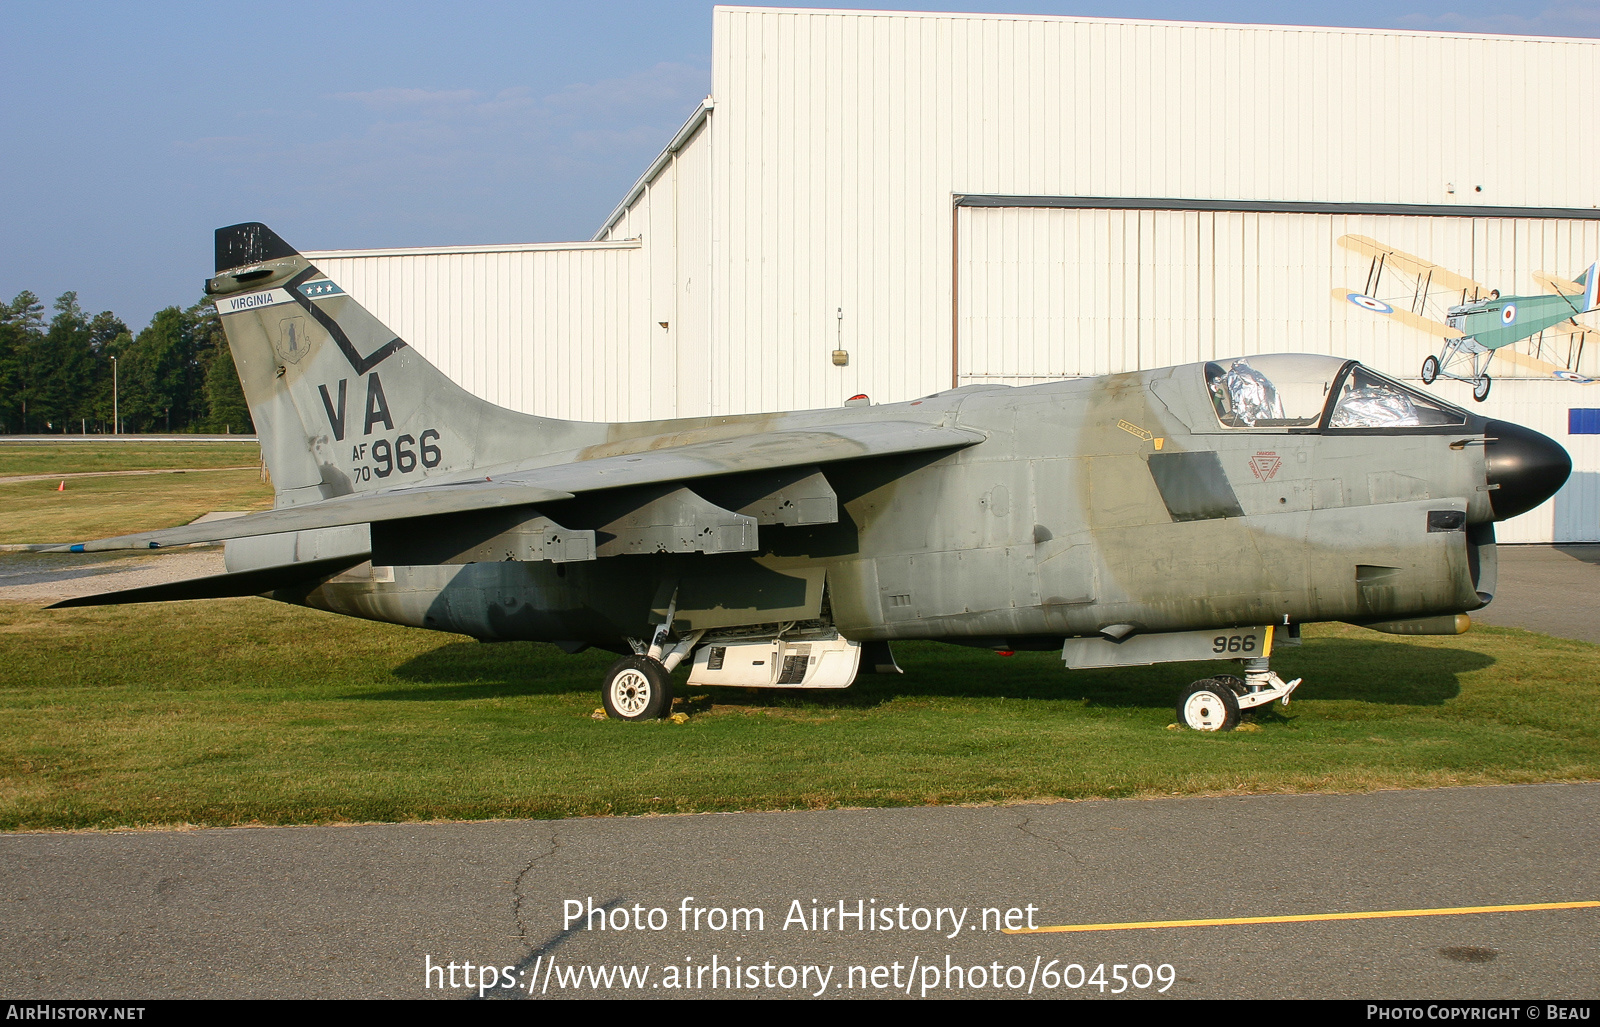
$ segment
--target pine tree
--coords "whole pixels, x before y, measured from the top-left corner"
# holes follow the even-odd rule
[[[8,433],[26,433],[33,421],[28,405],[35,401],[38,374],[39,352],[44,331],[42,316],[43,307],[32,292],[20,292],[9,304],[0,305],[0,429]]]

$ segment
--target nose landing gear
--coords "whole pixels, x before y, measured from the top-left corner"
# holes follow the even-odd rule
[[[1240,679],[1223,676],[1198,680],[1187,687],[1178,700],[1177,711],[1179,723],[1191,729],[1203,731],[1226,731],[1234,729],[1239,722],[1240,710],[1232,683]]]
[[[1227,675],[1199,680],[1188,686],[1180,696],[1177,705],[1178,723],[1193,730],[1216,732],[1232,730],[1238,726],[1241,712],[1264,706],[1276,701],[1287,705],[1291,694],[1302,681],[1298,678],[1286,683],[1270,669],[1268,658],[1242,660],[1245,678]]]

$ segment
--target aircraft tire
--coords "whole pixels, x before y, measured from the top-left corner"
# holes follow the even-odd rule
[[[617,660],[606,672],[602,689],[603,704],[609,718],[627,721],[661,720],[670,713],[673,697],[671,676],[660,662],[646,656],[630,655]]]
[[[1236,697],[1246,693],[1246,684],[1243,679],[1233,675],[1219,675],[1207,680],[1214,683],[1226,685]]]
[[[1440,365],[1437,357],[1430,355],[1423,362],[1420,374],[1423,384],[1431,385],[1437,378],[1440,370]]]
[[[1239,725],[1241,713],[1232,684],[1233,678],[1220,677],[1196,680],[1184,690],[1176,706],[1178,723],[1193,730],[1216,732],[1231,731]]]
[[[1485,401],[1490,391],[1492,380],[1489,375],[1484,374],[1479,381],[1474,384],[1472,395],[1475,401],[1480,402]]]

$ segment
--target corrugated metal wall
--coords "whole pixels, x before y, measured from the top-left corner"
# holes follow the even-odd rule
[[[1572,99],[1592,92],[1600,66],[1600,46],[1590,41],[1557,41],[1293,27],[1167,24],[1042,17],[718,8],[714,15],[713,78],[716,112],[715,232],[719,247],[713,408],[728,412],[833,403],[858,390],[883,399],[906,399],[950,384],[952,194],[960,193],[1587,207],[1600,205],[1596,135],[1571,129]],[[1283,335],[1300,301],[1285,292],[1261,289],[1269,331]],[[1120,337],[1104,339],[1089,366],[1114,368],[1132,354]],[[1159,234],[1198,226],[1155,219],[1128,227]],[[1096,239],[1111,262],[1138,237]],[[836,335],[852,353],[849,369],[828,363]]]
[[[1394,374],[1415,378],[1424,356],[1439,350],[1439,339],[1334,297],[1333,292],[1370,292],[1404,309],[1415,298],[1414,281],[1390,268],[1373,288],[1370,259],[1336,243],[1347,234],[1373,238],[1510,293],[1540,293],[1534,271],[1576,278],[1600,253],[1600,221],[1172,211],[963,207],[958,209],[958,374],[961,382],[994,381],[1014,384],[1261,352],[1328,352],[1353,357]],[[1441,321],[1454,297],[1435,287],[1420,312]],[[1600,347],[1589,346],[1576,370],[1600,373]],[[1565,356],[1565,339],[1550,332],[1543,356]],[[1530,373],[1502,359],[1491,371],[1496,378]],[[1533,342],[1517,347],[1533,356]]]
[[[648,319],[639,336],[643,346],[636,359],[648,363],[652,398],[615,419],[622,420],[703,415],[709,412],[710,352],[715,327],[710,316],[715,283],[711,270],[712,250],[710,200],[711,158],[714,120],[708,116],[683,139],[678,149],[666,155],[629,204],[617,211],[601,238],[635,240],[641,248],[642,283]]]
[[[469,391],[492,402],[523,411],[565,418],[610,420],[646,416],[658,394],[649,384],[654,368],[641,368],[637,354],[649,352],[641,248],[636,241],[475,248],[314,252],[306,254],[325,273],[423,355]]]
[[[707,412],[711,323],[710,123],[688,136],[597,242],[319,252],[306,253],[328,275],[445,373],[479,397],[517,410],[570,419],[626,421],[700,415]]]
[[[954,378],[1022,382],[1163,365],[1230,353],[1296,350],[1345,353],[1411,376],[1433,340],[1331,299],[1334,286],[1360,287],[1358,259],[1333,244],[1342,233],[1368,234],[1481,279],[1496,272],[1532,292],[1532,269],[1573,276],[1600,254],[1594,222],[1538,219],[1324,217],[1317,215],[951,210],[956,194],[986,194],[1585,208],[1600,207],[1597,136],[1570,129],[1571,98],[1592,93],[1600,70],[1600,44],[1587,42],[1294,27],[1168,24],[1044,17],[718,8],[714,14],[713,94],[717,102],[714,230],[718,248],[712,409],[729,412],[833,404],[855,391],[894,401],[948,387]],[[1555,504],[1502,527],[1508,541],[1593,538],[1600,534],[1600,457],[1565,431],[1565,411],[1595,387],[1500,380],[1483,411],[1538,428],[1569,444],[1579,473]],[[829,364],[835,337],[852,353],[848,369]]]
[[[675,157],[675,223],[676,245],[673,287],[676,295],[675,339],[677,359],[676,400],[682,415],[709,413],[711,369],[713,271],[711,189],[714,115]]]

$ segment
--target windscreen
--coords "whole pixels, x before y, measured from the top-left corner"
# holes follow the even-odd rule
[[[1352,369],[1341,389],[1328,426],[1335,429],[1439,426],[1462,425],[1467,421],[1465,412],[1411,390],[1360,365]]]

